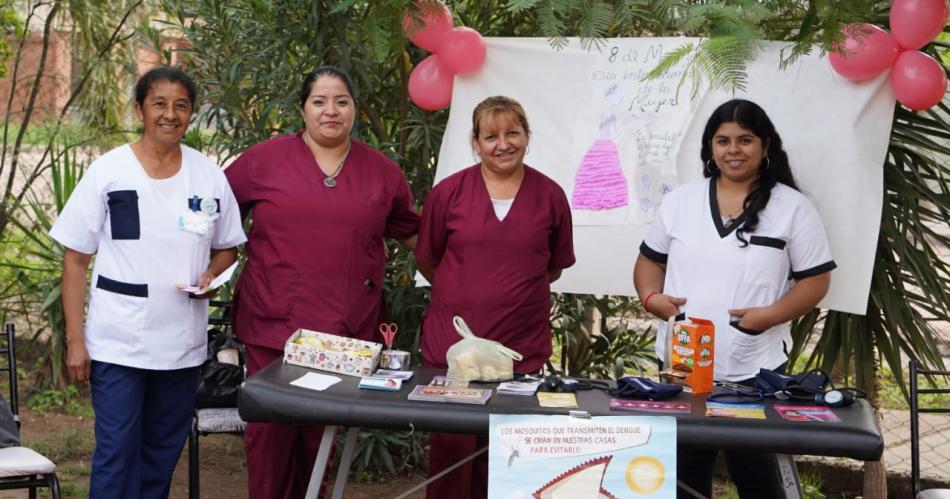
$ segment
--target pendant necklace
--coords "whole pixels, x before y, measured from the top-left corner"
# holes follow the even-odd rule
[[[349,141],[345,153],[332,173],[326,176],[322,183],[327,187],[330,188],[336,187],[337,183],[334,177],[338,176],[349,154],[352,143],[352,141]],[[309,136],[305,130],[303,133],[304,140],[309,150],[310,146]]]

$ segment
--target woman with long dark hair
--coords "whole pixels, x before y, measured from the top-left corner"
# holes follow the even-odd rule
[[[763,109],[751,101],[736,99],[720,105],[709,118],[703,134],[700,154],[705,180],[684,184],[666,196],[642,245],[634,272],[634,284],[645,309],[660,319],[656,347],[659,358],[665,357],[668,318],[684,315],[711,319],[716,325],[715,356],[715,380],[750,384],[760,368],[784,370],[792,343],[789,322],[811,310],[827,293],[834,264],[821,219],[810,201],[797,189],[780,136]],[[781,497],[781,486],[774,454],[726,453],[727,466],[741,497]],[[703,495],[710,496],[716,451],[683,448],[678,452],[678,478]]]

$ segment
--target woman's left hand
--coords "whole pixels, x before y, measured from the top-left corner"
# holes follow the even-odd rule
[[[778,324],[770,307],[751,307],[753,308],[730,309],[729,314],[733,317],[738,317],[740,320],[739,325],[740,327],[756,331],[765,331]]]
[[[204,289],[217,277],[209,271],[206,271],[200,275],[196,284],[197,287]],[[218,293],[220,288],[214,288],[216,289],[205,291],[207,292],[201,294],[191,293],[191,297],[197,299],[213,299]]]

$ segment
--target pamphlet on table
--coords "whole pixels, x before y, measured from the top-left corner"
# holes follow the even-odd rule
[[[429,385],[417,385],[408,396],[409,400],[435,402],[460,403],[485,405],[492,395],[492,389],[469,388],[467,381],[457,378],[445,376],[434,376]]]
[[[798,405],[775,405],[774,408],[778,414],[788,421],[807,421],[830,422],[840,422],[840,420],[831,408],[820,406]]]
[[[341,381],[340,377],[312,372],[308,372],[299,378],[290,382],[291,385],[314,390],[322,391]]]
[[[557,408],[578,408],[575,393],[541,392],[537,392],[537,396],[540,407]]]
[[[541,381],[512,381],[500,383],[497,389],[497,394],[502,394],[526,396],[533,396],[539,388]]]
[[[766,418],[764,405],[758,404],[740,404],[722,403],[706,401],[706,416],[717,417],[737,418],[760,419],[764,420]]]
[[[617,399],[610,400],[610,410],[616,410],[663,413],[680,414],[687,414],[691,412],[691,401],[653,401],[649,400]]]

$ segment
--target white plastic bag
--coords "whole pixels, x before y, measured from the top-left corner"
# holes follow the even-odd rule
[[[469,381],[504,381],[513,379],[513,360],[522,360],[522,354],[508,348],[496,341],[479,338],[472,332],[461,317],[455,316],[452,320],[456,330],[462,338],[448,349],[446,356],[448,367],[447,376],[460,378]]]

